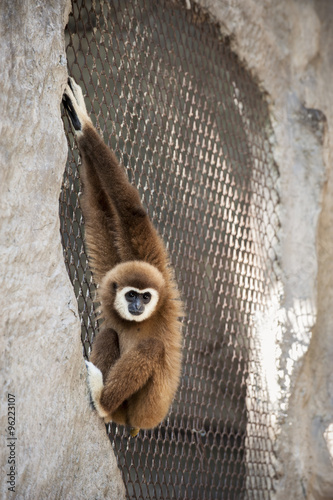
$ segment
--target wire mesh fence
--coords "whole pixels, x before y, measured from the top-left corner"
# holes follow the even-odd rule
[[[136,438],[130,438],[127,429],[110,424],[107,431],[123,474],[128,499],[224,499],[269,498],[273,490],[274,473],[271,429],[265,391],[259,375],[253,318],[256,312],[264,309],[275,274],[278,219],[276,213],[278,202],[276,183],[278,176],[270,150],[270,127],[267,106],[255,83],[230,49],[227,39],[223,38],[218,27],[197,7],[186,8],[188,2],[135,0],[104,1],[73,0],[73,9],[66,31],[68,70],[84,90],[88,112],[97,128],[128,171],[129,178],[139,189],[143,202],[167,246],[186,308],[184,323],[183,371],[180,387],[168,418],[153,431],[141,431]],[[94,286],[83,241],[84,224],[80,208],[79,156],[68,121],[64,116],[69,145],[69,154],[60,201],[61,233],[66,264],[78,300],[84,356],[88,357],[93,339],[98,330],[93,300]]]

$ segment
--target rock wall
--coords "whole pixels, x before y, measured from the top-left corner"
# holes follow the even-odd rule
[[[280,389],[277,398],[271,398],[271,411],[276,420],[276,450],[279,463],[275,497],[282,500],[288,498],[333,499],[333,344],[332,340],[333,320],[333,173],[332,161],[333,147],[333,88],[331,83],[333,67],[332,51],[333,33],[331,28],[333,20],[333,4],[328,0],[258,0],[200,0],[200,4],[205,8],[221,23],[223,33],[230,36],[233,49],[258,80],[268,99],[275,136],[274,153],[280,172],[279,188],[281,229],[280,233],[281,293],[275,319],[280,326],[275,332],[267,331],[267,335],[273,334],[275,346],[266,365],[276,366],[274,384]],[[268,380],[270,374],[264,372],[262,378]]]
[[[76,499],[89,498],[118,500],[125,497],[121,476],[103,424],[89,406],[76,302],[65,268],[59,234],[58,202],[63,172],[67,156],[67,145],[60,116],[60,102],[67,75],[63,30],[70,9],[67,0],[5,0],[0,3],[0,105],[1,110],[0,131],[0,205],[1,291],[0,300],[1,322],[1,384],[3,388],[1,399],[1,473],[0,498],[37,499],[47,498]]]
[[[89,408],[76,303],[64,266],[59,234],[58,199],[67,150],[59,109],[66,73],[63,30],[69,7],[67,0],[5,0],[0,3],[0,102],[2,113],[0,124],[0,151],[1,345],[1,375],[4,388],[1,399],[1,428],[6,431],[3,435],[1,497],[30,498],[124,498],[124,488],[103,424]],[[329,0],[199,0],[222,25],[222,31],[230,36],[235,51],[259,81],[268,98],[275,135],[274,155],[280,170],[281,222],[281,283],[283,290],[276,313],[281,326],[274,339],[276,349],[270,362],[276,366],[277,398],[271,398],[271,410],[276,419],[276,448],[279,464],[275,498],[333,499],[333,377],[332,373],[333,345],[331,338],[333,323],[333,183],[332,152],[333,89],[331,83],[333,60],[331,56],[333,5]]]

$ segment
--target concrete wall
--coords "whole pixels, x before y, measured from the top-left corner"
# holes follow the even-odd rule
[[[60,116],[60,103],[67,76],[63,31],[69,8],[67,0],[3,0],[0,4],[0,205],[1,292],[0,296],[1,334],[1,465],[0,498],[46,499],[124,498],[124,489],[119,470],[103,424],[89,408],[76,302],[65,268],[59,234],[58,202],[63,172],[67,156],[67,145]],[[8,393],[15,396],[15,426],[8,428]]]
[[[333,170],[332,166],[333,144],[333,87],[331,83],[333,71],[332,44],[333,3],[328,0],[258,0],[199,0],[221,24],[223,33],[230,36],[234,50],[258,80],[268,99],[275,136],[274,153],[280,172],[279,190],[280,194],[281,245],[279,251],[281,275],[278,289],[271,294],[278,300],[272,301],[266,324],[278,325],[260,332],[258,327],[258,336],[266,361],[263,365],[263,378],[267,383],[272,417],[275,422],[277,466],[276,498],[333,499],[333,493],[333,306]],[[264,351],[267,338],[273,340],[270,351]],[[265,366],[275,367],[272,372],[265,371]]]

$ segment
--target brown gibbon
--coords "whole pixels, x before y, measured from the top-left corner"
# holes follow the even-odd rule
[[[141,429],[152,429],[165,418],[178,387],[181,368],[181,345],[182,341],[180,317],[183,309],[166,250],[143,207],[137,189],[131,185],[123,168],[119,164],[114,153],[107,147],[97,132],[88,116],[81,88],[70,77],[63,96],[63,102],[73,126],[82,160],[81,178],[83,195],[80,199],[85,222],[85,236],[89,258],[95,280],[98,286],[97,295],[103,320],[102,326],[93,343],[90,361],[86,361],[88,372],[88,384],[94,406],[100,416],[107,422],[112,421],[118,424],[131,426],[133,436]]]

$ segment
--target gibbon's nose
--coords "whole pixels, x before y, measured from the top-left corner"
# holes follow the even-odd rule
[[[136,315],[141,315],[144,311],[145,307],[142,298],[139,296],[138,296],[128,305],[128,309],[131,314]]]

